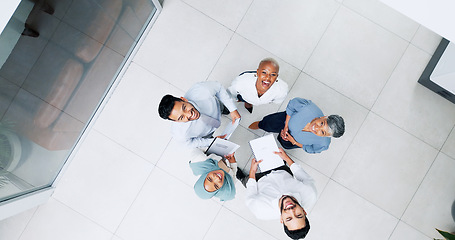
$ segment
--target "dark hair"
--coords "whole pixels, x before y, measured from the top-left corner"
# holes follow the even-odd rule
[[[344,134],[345,130],[345,126],[344,121],[342,117],[338,115],[331,115],[327,117],[327,123],[332,132],[332,136],[336,138],[338,138],[342,136]]]
[[[307,217],[305,217],[305,221],[306,225],[303,228],[295,230],[289,230],[283,223],[285,233],[292,239],[294,240],[301,239],[305,238],[310,229],[310,226],[309,221]]]
[[[169,118],[169,116],[173,109],[174,105],[176,101],[183,101],[182,99],[178,98],[168,94],[169,95],[165,95],[161,100],[158,111],[161,118],[165,119],[166,120],[173,120]]]

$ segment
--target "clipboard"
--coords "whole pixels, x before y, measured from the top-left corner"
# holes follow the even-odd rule
[[[273,134],[268,134],[268,135],[249,141],[250,146],[257,161],[262,160],[259,164],[260,171],[263,172],[274,169],[283,165],[284,165],[284,162],[279,155],[273,153],[279,151],[278,147]]]
[[[226,134],[226,137],[224,139],[228,140],[231,136],[232,134],[238,126],[240,121],[240,118],[236,119],[234,123],[232,123],[228,124],[228,125],[224,130],[221,135],[221,136]]]
[[[226,155],[231,154],[237,150],[240,146],[234,143],[224,139],[218,138],[214,138],[214,139],[205,152],[206,156],[213,153],[222,157]]]

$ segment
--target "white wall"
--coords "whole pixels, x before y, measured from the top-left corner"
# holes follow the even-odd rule
[[[455,28],[452,23],[455,23],[455,0],[379,0],[391,7],[419,23],[438,34],[451,41],[455,42]]]

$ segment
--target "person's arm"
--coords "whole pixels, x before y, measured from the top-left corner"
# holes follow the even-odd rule
[[[257,171],[257,168],[260,162],[262,162],[262,160],[257,161],[254,157],[251,161],[251,165],[249,173],[249,178],[255,180],[256,180],[255,175]]]
[[[204,84],[210,91],[215,96],[227,107],[230,112],[237,110],[237,108],[235,105],[233,100],[224,87],[221,83],[212,81],[208,81],[210,82],[204,82]]]
[[[231,96],[235,101],[237,94],[239,94],[238,88],[240,91],[239,86],[239,80],[240,82],[239,78],[240,78],[239,76],[237,77],[232,81],[231,85],[228,89],[228,91],[231,95]]]
[[[309,181],[314,182],[313,178],[305,172],[301,166],[295,163],[286,153],[282,148],[281,149],[280,147],[278,152],[275,152],[275,154],[279,155],[286,163],[290,168],[294,175],[295,176],[293,177],[302,182],[305,181]]]
[[[288,128],[289,121],[291,117],[290,115],[286,114],[285,125],[283,129],[281,130],[280,134],[282,139],[286,141],[290,141],[288,140],[288,136],[290,136],[289,131],[288,133],[289,129],[289,126]]]
[[[265,219],[264,215],[268,215],[267,212],[269,212],[270,205],[264,197],[263,198],[258,190],[258,184],[255,178],[255,176],[257,169],[258,164],[263,160],[257,161],[253,157],[251,164],[248,181],[246,184],[246,191],[245,202],[247,207],[257,218],[261,219]]]
[[[282,148],[278,148],[280,149],[276,152],[273,152],[276,154],[282,159],[285,161],[288,166],[290,166],[294,164],[294,162],[286,153]]]
[[[293,99],[289,101],[289,102],[286,109],[286,114],[291,116],[291,118],[293,114],[297,112],[301,109],[304,108],[310,104],[312,103],[310,102],[312,101],[297,97]]]
[[[194,137],[195,138],[190,138],[182,139],[183,141],[187,146],[192,148],[207,147],[212,143],[214,138],[210,138]]]
[[[210,90],[223,104],[230,111],[230,115],[232,119],[232,123],[234,123],[236,119],[240,118],[240,114],[238,113],[237,108],[233,100],[221,83],[217,82],[205,82],[206,87],[210,89]]]
[[[246,184],[247,191],[246,195],[247,201],[247,206],[248,204],[248,203],[254,201],[254,196],[258,194],[257,184],[255,176],[257,169],[258,164],[263,160],[258,161],[254,158],[251,160],[251,164],[249,174],[249,178]]]
[[[174,122],[171,129],[171,134],[173,138],[180,142],[184,144],[185,147],[195,148],[200,147],[205,147],[209,146],[214,139],[214,138],[191,137],[186,136],[186,132],[188,131],[188,126],[184,126],[180,125],[182,123],[178,123]]]
[[[301,147],[308,153],[312,154],[319,153],[323,151],[328,149],[328,145],[322,145],[315,144],[311,145],[305,145]]]
[[[231,154],[223,156],[228,160],[230,169],[228,173],[234,178],[232,179],[236,179],[237,167],[238,166],[235,158],[234,153]]]

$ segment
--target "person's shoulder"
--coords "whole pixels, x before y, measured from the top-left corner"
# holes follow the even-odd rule
[[[174,135],[179,135],[186,134],[186,133],[190,127],[191,126],[191,122],[172,122],[171,127],[171,133]]]
[[[245,71],[239,74],[239,78],[241,76],[247,77],[245,76],[254,76],[256,73],[256,71],[250,70],[249,71]]]
[[[243,72],[234,79],[232,83],[233,86],[236,86],[237,90],[240,91],[245,90],[244,88],[249,86],[253,86],[256,81],[257,77],[256,76],[256,71],[247,71]]]

